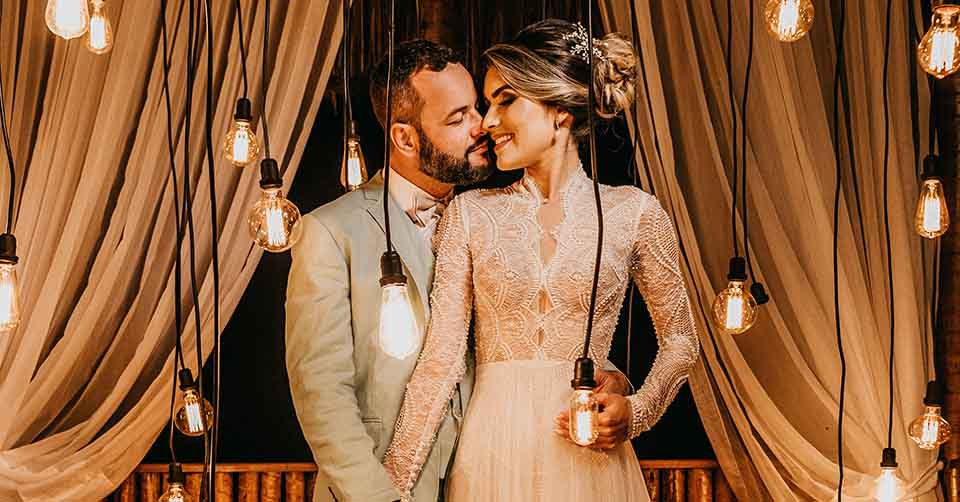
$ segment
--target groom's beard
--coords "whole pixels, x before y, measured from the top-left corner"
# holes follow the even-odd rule
[[[422,130],[417,132],[421,143],[420,153],[420,171],[441,182],[460,186],[469,185],[485,180],[494,170],[489,148],[484,155],[484,161],[482,165],[471,165],[469,158],[470,152],[487,140],[486,136],[480,139],[466,151],[463,157],[459,158],[441,151],[436,147]]]

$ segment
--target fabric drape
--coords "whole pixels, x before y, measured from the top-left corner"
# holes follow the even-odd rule
[[[766,33],[761,12],[766,2],[756,0],[755,48],[747,117],[746,165],[749,184],[746,204],[754,269],[772,297],[749,332],[735,337],[721,335],[709,322],[712,299],[726,284],[727,261],[731,255],[731,118],[725,62],[727,25],[725,0],[695,1],[606,0],[600,3],[606,27],[634,37],[645,61],[635,109],[627,115],[640,135],[636,161],[644,187],[656,194],[678,227],[684,265],[704,354],[690,381],[700,414],[724,472],[740,500],[833,500],[838,480],[836,427],[839,397],[840,368],[834,324],[832,260],[835,148],[841,148],[843,176],[839,231],[839,277],[841,321],[847,369],[844,427],[844,500],[871,500],[887,435],[889,320],[888,288],[895,288],[896,340],[893,436],[905,498],[936,501],[937,454],[918,449],[905,434],[908,423],[922,413],[925,382],[934,375],[928,311],[932,244],[916,236],[911,226],[918,187],[913,128],[919,128],[919,153],[927,153],[928,92],[922,71],[915,70],[914,43],[908,39],[910,14],[902,3],[894,2],[889,83],[890,143],[889,200],[893,285],[887,281],[883,210],[883,108],[884,2],[847,1],[846,59],[851,125],[840,132],[841,144],[833,145],[834,22],[839,18],[839,2],[815,1],[816,19],[809,35],[794,44],[779,43]],[[733,2],[733,65],[737,115],[743,91],[751,1],[729,0]],[[919,121],[911,121],[910,79],[919,87]]]
[[[0,28],[0,62],[18,179],[16,219],[23,320],[18,330],[0,336],[0,397],[7,412],[0,414],[0,499],[30,501],[90,500],[105,497],[136,467],[168,420],[173,363],[175,223],[163,91],[163,59],[159,3],[155,0],[112,0],[104,7],[116,30],[113,52],[101,57],[86,51],[81,38],[66,42],[50,34],[43,21],[45,1],[4,2]],[[272,2],[267,108],[272,157],[279,161],[287,187],[294,176],[336,56],[342,30],[341,1],[293,0]],[[230,318],[262,254],[249,238],[245,216],[259,196],[257,163],[241,170],[222,158],[221,144],[243,86],[233,2],[211,1],[213,38],[213,132],[221,274],[221,325]],[[203,354],[208,355],[221,326],[213,327],[212,223],[204,138],[206,55],[201,56],[193,93],[191,134],[185,135],[187,2],[171,0],[166,14],[172,56],[170,81],[177,166],[182,185],[184,147],[189,140]],[[258,137],[264,140],[261,120],[264,0],[242,1],[251,98]],[[196,376],[196,340],[185,242],[183,342],[186,360]],[[6,194],[11,180],[4,174],[0,193]]]

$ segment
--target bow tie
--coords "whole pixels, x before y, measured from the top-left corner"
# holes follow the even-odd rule
[[[427,227],[434,223],[440,219],[448,203],[448,199],[440,200],[425,196],[418,195],[415,199],[413,207],[410,216],[414,223],[421,227]]]

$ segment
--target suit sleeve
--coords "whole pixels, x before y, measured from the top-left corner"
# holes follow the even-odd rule
[[[389,502],[400,498],[374,451],[374,441],[365,431],[355,392],[355,373],[349,277],[346,257],[326,226],[314,216],[308,215],[303,219],[304,231],[302,240],[293,250],[287,290],[285,339],[286,343],[286,365],[289,377],[291,393],[299,422],[319,469],[331,483],[331,488],[341,502]]]

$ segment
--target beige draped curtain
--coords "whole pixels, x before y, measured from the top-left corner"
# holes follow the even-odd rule
[[[86,51],[81,38],[66,42],[49,33],[43,20],[45,0],[4,2],[0,30],[0,57],[4,94],[18,176],[18,205],[14,228],[18,243],[24,317],[19,329],[0,338],[0,499],[18,501],[94,500],[108,495],[138,464],[168,420],[174,340],[174,213],[162,85],[162,46],[158,0],[111,0],[105,4],[115,30],[115,45],[111,54],[101,57]],[[336,55],[342,28],[341,3],[322,0],[274,1],[271,9],[269,94],[266,99],[272,155],[280,164],[287,187],[295,174]],[[221,158],[219,148],[242,88],[234,2],[211,1],[214,41],[213,116],[221,280],[221,324],[229,319],[261,256],[246,232],[246,213],[259,196],[258,167],[238,169]],[[203,352],[208,354],[213,344],[211,242],[210,198],[203,131],[206,58],[201,58],[192,107],[193,123],[189,139],[184,136],[185,75],[187,18],[180,1],[170,0],[167,18],[172,53],[171,86],[174,140],[181,177],[185,142],[190,140],[190,175],[194,192]],[[260,139],[261,73],[264,0],[242,0],[251,95]],[[186,360],[196,375],[195,335],[187,272],[184,266],[184,342]],[[0,193],[6,194],[10,181],[4,173]]]
[[[719,335],[709,324],[710,305],[716,293],[725,286],[727,261],[732,253],[729,216],[732,199],[730,162],[731,120],[725,61],[727,0],[682,1],[606,0],[601,3],[607,29],[640,36],[648,90],[641,86],[638,106],[630,121],[638,126],[643,154],[636,158],[646,189],[654,191],[678,225],[688,283],[700,330],[704,356],[690,381],[698,408],[720,463],[740,500],[834,500],[838,480],[836,432],[840,371],[834,326],[832,263],[832,221],[836,147],[844,149],[844,177],[841,202],[839,260],[840,306],[847,372],[844,430],[845,500],[871,500],[887,435],[889,309],[883,217],[883,95],[882,76],[885,1],[847,0],[846,64],[849,77],[852,143],[859,184],[859,210],[845,145],[833,145],[831,129],[835,48],[832,21],[839,18],[838,2],[817,1],[815,26],[807,37],[793,44],[778,43],[766,33],[761,12],[766,2],[757,0],[755,48],[747,118],[748,213],[754,268],[772,296],[752,331],[737,337]],[[909,15],[903,2],[894,2],[889,82],[890,124],[890,182],[889,201],[896,317],[895,397],[893,435],[907,500],[936,501],[937,455],[916,448],[906,435],[907,424],[922,412],[923,391],[933,368],[928,312],[931,246],[912,231],[913,211],[918,190],[912,128],[920,128],[921,154],[928,153],[926,119],[929,109],[925,82],[920,75],[920,121],[912,124],[909,93],[914,49],[908,39]],[[732,0],[736,100],[739,108],[746,62],[749,0]]]

